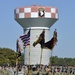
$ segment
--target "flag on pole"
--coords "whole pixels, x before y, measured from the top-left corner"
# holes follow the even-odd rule
[[[21,41],[23,42],[23,46],[26,47],[28,45],[30,45],[30,31],[29,29],[28,33],[22,36],[20,36]]]
[[[51,50],[54,48],[55,44],[54,37],[52,37],[52,39],[45,43],[44,42],[44,47],[42,48],[47,48]]]
[[[18,52],[17,58],[18,57],[22,56],[21,55],[22,48],[21,47],[19,43],[19,40],[17,38],[16,47],[16,52]]]
[[[51,39],[52,40],[50,40],[45,43],[45,31],[43,30],[41,34],[40,34],[38,38],[33,44],[34,48],[38,43],[41,45],[41,48],[47,48],[51,50],[53,50],[54,47],[58,40],[57,41],[57,37],[54,36],[56,34],[52,34],[54,35],[53,36]],[[56,36],[57,36],[58,35],[56,35]]]
[[[45,30],[43,30],[41,34],[40,34],[38,38],[33,44],[34,47],[39,43],[41,46],[42,49],[45,41],[44,36],[45,38]]]
[[[47,49],[53,50],[54,47],[58,40],[57,39],[57,33],[56,28],[53,33],[53,38],[52,36],[51,40],[47,41],[49,42],[44,43],[44,48],[49,48]]]

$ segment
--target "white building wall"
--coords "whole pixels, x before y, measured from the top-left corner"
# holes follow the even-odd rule
[[[41,46],[42,45],[38,44],[34,47],[33,48],[33,43],[37,40],[40,34],[42,33],[43,29],[45,29],[45,42],[49,41],[50,39],[49,35],[50,37],[50,32],[49,28],[45,27],[35,27],[37,28],[34,27],[29,28],[31,29],[30,34],[30,65],[35,64],[40,64],[41,48]],[[51,52],[49,49],[43,49],[42,56],[42,60],[41,64],[46,65],[48,65],[50,61],[50,58],[51,54],[50,56]],[[25,55],[24,60],[24,64],[29,64],[29,46],[26,46],[24,53]],[[28,30],[28,29],[24,32],[26,33]]]

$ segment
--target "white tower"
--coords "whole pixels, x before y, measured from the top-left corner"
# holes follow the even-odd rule
[[[58,19],[58,9],[54,7],[44,6],[28,6],[30,7],[25,7],[17,8],[13,11],[15,11],[15,20],[23,27],[24,31],[25,34],[28,30],[29,29],[31,29],[30,34],[30,65],[35,64],[40,64],[40,60],[41,50],[40,44],[37,44],[36,47],[33,47],[33,42],[37,40],[40,34],[41,34],[44,28],[45,32],[45,42],[49,41],[50,39],[49,35],[50,37],[50,28]],[[48,65],[50,61],[50,53],[51,51],[47,49],[43,49],[42,56],[42,60],[41,64],[46,65]],[[24,58],[24,64],[29,64],[29,46],[26,46],[24,53],[25,57]]]

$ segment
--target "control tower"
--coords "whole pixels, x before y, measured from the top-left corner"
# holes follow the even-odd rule
[[[35,6],[29,6],[17,8],[14,10],[15,20],[23,27],[24,33],[25,35],[29,28],[30,30],[30,65],[40,64],[40,59],[41,49],[40,44],[37,44],[36,47],[33,47],[33,42],[37,40],[40,34],[41,34],[44,28],[45,32],[45,42],[49,41],[50,39],[50,28],[58,19],[58,9],[56,7],[44,6],[39,6],[33,5]],[[41,64],[46,65],[48,65],[50,62],[51,51],[47,49],[43,49],[42,56],[42,60]],[[27,45],[24,51],[24,64],[29,64],[29,49],[28,51],[29,47]]]

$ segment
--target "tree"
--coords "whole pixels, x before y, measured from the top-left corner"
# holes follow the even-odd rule
[[[51,65],[58,65],[61,66],[59,65],[64,66],[75,66],[75,58],[59,58],[56,56],[52,56],[51,60],[49,61],[51,61]]]
[[[0,65],[15,65],[16,61],[16,52],[14,50],[7,48],[0,48]]]

